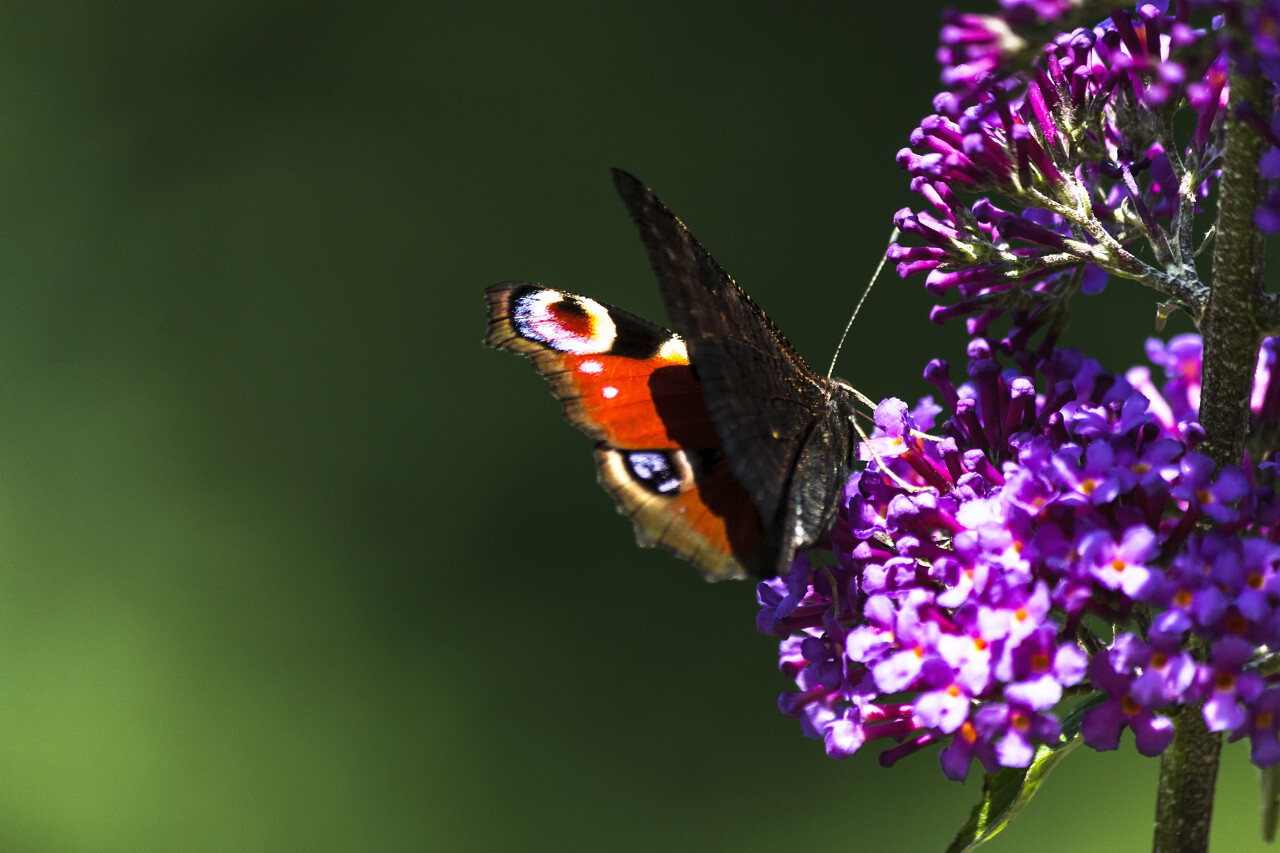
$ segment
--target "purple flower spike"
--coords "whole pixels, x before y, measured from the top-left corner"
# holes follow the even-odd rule
[[[982,335],[995,316],[1011,311],[1015,326],[1008,339],[1017,346],[1037,329],[1061,325],[1066,297],[1074,292],[1101,293],[1110,274],[1121,274],[1175,294],[1198,284],[1188,275],[1178,254],[1186,244],[1184,200],[1197,204],[1208,196],[1221,150],[1230,56],[1253,62],[1255,51],[1280,69],[1280,52],[1269,49],[1276,40],[1265,38],[1280,16],[1232,8],[1231,17],[1254,21],[1253,40],[1243,45],[1230,41],[1249,27],[1215,27],[1210,16],[1218,4],[1140,4],[1135,11],[1117,10],[1091,29],[1080,28],[1036,42],[1023,32],[1083,12],[1079,1],[1005,2],[999,14],[946,13],[937,55],[947,90],[934,99],[935,114],[923,119],[897,160],[938,216],[922,228],[900,226],[909,239],[922,238],[934,252],[913,257],[907,244],[895,246],[901,276],[928,272],[931,293],[956,297],[952,305],[934,309],[934,321],[969,315],[969,333]],[[1179,109],[1194,113],[1194,132],[1175,138],[1144,129],[1172,125]],[[1280,189],[1274,189],[1256,215],[1263,228],[1280,228]],[[1155,263],[1136,260],[1149,253]]]
[[[780,669],[797,684],[778,705],[838,758],[877,740],[894,740],[880,755],[886,765],[937,742],[945,775],[962,780],[976,757],[986,770],[1026,766],[1038,745],[1058,742],[1058,710],[1068,692],[1102,694],[1081,721],[1086,743],[1097,749],[1114,749],[1125,726],[1133,730],[1141,753],[1158,755],[1173,737],[1169,716],[1177,706],[1200,702],[1209,727],[1252,740],[1257,762],[1279,763],[1277,694],[1256,671],[1257,660],[1280,644],[1280,504],[1274,493],[1276,463],[1215,474],[1207,459],[1194,451],[1200,370],[1198,339],[1181,337],[1148,349],[1170,378],[1158,389],[1147,369],[1114,376],[1073,350],[1020,351],[1009,368],[989,339],[971,341],[966,385],[955,387],[945,362],[934,361],[927,372],[945,405],[886,400],[876,409],[874,433],[860,453],[867,467],[851,478],[831,538],[832,558],[821,562],[800,554],[787,575],[759,585],[761,631],[782,635]],[[1277,345],[1269,342],[1260,356],[1254,402],[1256,434],[1280,435],[1280,394],[1269,387]],[[930,424],[940,440],[920,439],[916,424]],[[1213,518],[1217,526],[1205,533],[1195,523]]]

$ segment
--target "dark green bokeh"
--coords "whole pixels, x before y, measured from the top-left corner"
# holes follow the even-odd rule
[[[666,553],[641,551],[594,481],[587,440],[563,424],[543,382],[516,358],[481,349],[484,286],[506,277],[545,280],[662,319],[657,291],[606,168],[623,165],[653,185],[821,369],[908,193],[892,159],[933,94],[937,5],[666,3],[355,4],[279,3],[10,5],[0,10],[0,152],[7,167],[0,210],[0,549],[5,580],[0,593],[0,848],[8,850],[466,850],[942,849],[977,790],[944,781],[932,751],[884,771],[871,753],[837,764],[775,712],[774,644],[754,633],[750,585],[707,585]],[[1146,847],[1156,764],[1122,753],[1075,755],[994,850]],[[889,280],[871,296],[838,371],[872,395],[925,393],[919,370],[932,354],[963,362],[960,330],[931,327],[920,286]],[[1151,295],[1120,286],[1071,333],[1117,368],[1137,360],[1151,323]],[[1223,850],[1253,848],[1253,778],[1238,746],[1227,753],[1215,840]]]

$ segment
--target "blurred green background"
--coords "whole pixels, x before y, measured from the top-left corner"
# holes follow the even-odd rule
[[[892,210],[913,202],[892,159],[933,95],[938,4],[767,3],[220,3],[5,4],[0,16],[0,648],[0,850],[942,850],[978,792],[943,780],[932,751],[882,770],[871,753],[836,763],[777,714],[774,642],[756,634],[750,584],[708,585],[668,554],[634,548],[630,527],[595,485],[588,441],[563,423],[545,385],[518,358],[482,349],[485,285],[508,277],[547,281],[662,320],[660,301],[634,230],[609,183],[607,166],[625,166],[653,186],[821,370],[886,240]],[[992,850],[1146,849],[1157,768],[1126,745],[1118,754],[1076,754]],[[931,327],[922,288],[890,279],[871,295],[838,371],[871,395],[921,395],[923,363],[937,353],[962,363],[961,330]],[[1079,318],[1069,337],[1119,369],[1140,359],[1154,297],[1120,285]],[[1236,745],[1223,768],[1215,839],[1218,849],[1255,849],[1253,775]]]

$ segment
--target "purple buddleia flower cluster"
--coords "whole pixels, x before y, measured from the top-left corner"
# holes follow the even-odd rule
[[[1046,34],[1043,42],[1030,42],[1019,33],[1028,26],[1070,22],[1099,3],[1061,2],[1007,2],[999,15],[947,14],[939,52],[946,87],[897,158],[928,207],[898,211],[894,221],[905,237],[888,252],[903,277],[923,272],[930,293],[954,297],[931,315],[936,322],[964,315],[971,335],[986,335],[994,318],[1012,313],[1012,328],[1001,344],[1006,351],[1020,350],[1034,331],[1047,325],[1054,335],[1065,322],[1067,297],[1078,291],[1099,293],[1112,275],[1135,280],[1166,293],[1171,304],[1201,304],[1205,291],[1192,262],[1206,236],[1204,223],[1197,233],[1194,222],[1219,173],[1227,102],[1229,61],[1244,54],[1269,72],[1280,68],[1280,46],[1273,34],[1280,19],[1280,0],[1245,9],[1232,2],[1177,2],[1171,12],[1151,3],[1113,12],[1099,25]],[[1258,221],[1264,229],[1280,229],[1280,189],[1259,208]],[[1260,162],[1261,175],[1280,186],[1280,151],[1273,148]],[[1241,113],[1274,143],[1279,131],[1246,111]],[[1240,31],[1262,34],[1241,42]]]
[[[759,584],[758,630],[781,637],[781,669],[798,687],[780,696],[779,707],[836,758],[851,755],[869,741],[881,741],[884,765],[936,742],[946,776],[963,780],[975,757],[987,771],[1030,765],[1039,746],[1059,743],[1064,709],[1080,704],[1083,741],[1095,749],[1113,749],[1127,726],[1143,755],[1162,753],[1174,734],[1169,709],[1200,702],[1208,729],[1251,739],[1253,762],[1264,767],[1280,763],[1280,669],[1267,654],[1280,643],[1280,514],[1272,462],[1219,471],[1194,448],[1204,435],[1196,420],[1200,386],[1200,339],[1185,335],[1147,349],[1167,378],[1159,388],[1146,367],[1116,377],[1074,350],[1020,351],[1003,367],[987,339],[969,345],[968,381],[956,387],[945,362],[931,362],[925,376],[937,387],[941,407],[928,398],[912,409],[892,398],[877,407],[875,431],[862,448],[868,467],[851,479],[831,540],[831,559],[801,554],[787,575]],[[1260,352],[1253,404],[1258,436],[1274,435],[1280,409],[1280,380],[1271,381],[1280,348],[1272,338]],[[945,409],[950,417],[936,430],[935,419]]]
[[[1143,755],[1161,754],[1173,739],[1172,714],[1196,707],[1210,730],[1250,740],[1254,764],[1280,765],[1280,593],[1280,506],[1274,450],[1280,446],[1280,344],[1269,338],[1259,352],[1244,467],[1220,467],[1196,449],[1206,434],[1200,423],[1201,343],[1195,335],[1148,343],[1147,355],[1164,379],[1142,366],[1116,376],[1076,351],[1055,348],[1074,292],[1099,293],[1112,276],[1137,281],[1166,295],[1162,314],[1180,306],[1199,318],[1211,292],[1194,265],[1212,233],[1198,218],[1219,177],[1230,123],[1243,121],[1274,146],[1280,145],[1280,122],[1264,121],[1262,105],[1230,105],[1230,74],[1265,82],[1273,99],[1280,76],[1280,1],[1186,0],[1121,9],[1105,0],[1003,0],[998,14],[946,13],[938,55],[946,88],[897,157],[928,209],[902,209],[894,219],[904,238],[888,251],[902,277],[921,274],[930,293],[952,298],[931,313],[936,322],[964,316],[971,336],[966,383],[956,385],[945,362],[933,361],[925,374],[939,392],[913,409],[893,398],[877,407],[874,432],[861,448],[866,468],[851,478],[825,554],[800,554],[786,575],[759,584],[758,630],[781,638],[781,669],[797,686],[779,698],[780,709],[839,758],[879,740],[882,764],[938,743],[945,775],[963,780],[975,759],[988,771],[1031,765],[1039,751],[1077,733],[1094,749],[1114,749],[1127,727]],[[1280,231],[1279,190],[1266,196],[1255,220],[1263,231]],[[1260,178],[1280,185],[1280,146],[1259,161]]]
[[[1064,298],[1076,290],[1100,292],[1110,273],[1137,280],[1170,294],[1172,304],[1192,302],[1199,293],[1189,261],[1206,235],[1194,233],[1193,220],[1219,173],[1230,64],[1266,82],[1273,102],[1280,79],[1280,1],[1194,0],[1139,4],[1131,11],[1093,0],[1003,0],[998,14],[945,13],[938,54],[945,90],[934,99],[935,113],[923,121],[898,159],[935,212],[901,210],[897,226],[912,239],[891,249],[902,276],[926,271],[934,293],[955,289],[959,302],[935,309],[935,321],[966,315],[971,334],[982,334],[994,317],[1013,311],[1012,343],[1043,325],[1062,321]],[[1258,163],[1259,176],[1268,188],[1255,216],[1263,233],[1280,233],[1280,117],[1267,121],[1244,102],[1234,112],[1270,143]],[[1195,113],[1194,126],[1181,142],[1173,137],[1174,115],[1185,108]],[[1110,14],[1100,25],[1077,26],[1105,10]],[[1154,256],[1154,264],[1137,259],[1144,248]],[[980,197],[963,204],[956,193],[972,193]]]
[[[973,105],[992,104],[992,94],[1019,85],[1016,78],[1041,59],[1031,77],[1045,70],[1044,57],[1037,54],[1043,49],[1052,54],[1061,43],[1077,42],[1088,30],[1080,25],[1094,26],[1099,17],[1110,16],[1104,27],[1119,30],[1124,42],[1116,71],[1131,71],[1130,79],[1138,88],[1152,87],[1153,103],[1164,104],[1174,88],[1186,80],[1178,66],[1188,55],[1185,47],[1206,34],[1189,30],[1193,10],[1203,22],[1213,24],[1212,44],[1200,49],[1217,51],[1218,45],[1244,53],[1221,27],[1223,13],[1252,14],[1230,0],[1178,0],[1170,12],[1168,2],[1135,3],[1132,12],[1122,7],[1128,4],[1096,0],[1000,0],[1003,11],[992,15],[945,10],[937,57],[946,91],[934,102],[939,111],[954,116]],[[1111,57],[1104,53],[1100,58],[1109,64]],[[1266,27],[1266,22],[1259,19],[1257,26]]]

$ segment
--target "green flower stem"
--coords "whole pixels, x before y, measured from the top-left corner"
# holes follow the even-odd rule
[[[1211,293],[1199,326],[1204,344],[1200,421],[1207,434],[1202,450],[1220,467],[1241,464],[1249,413],[1248,405],[1258,352],[1265,331],[1257,324],[1256,311],[1263,298],[1263,239],[1253,219],[1261,200],[1262,185],[1256,166],[1267,145],[1250,126],[1233,118],[1236,105],[1247,99],[1259,112],[1269,103],[1261,81],[1232,73],[1225,147],[1218,197],[1219,207]]]
[[[1266,144],[1249,126],[1235,119],[1237,105],[1247,102],[1266,117],[1269,102],[1262,81],[1241,75],[1232,67],[1225,145],[1219,189],[1217,232],[1214,251],[1212,289],[1199,325],[1204,344],[1200,421],[1207,434],[1201,449],[1220,467],[1241,464],[1249,414],[1249,399],[1258,351],[1264,333],[1258,321],[1263,301],[1263,241],[1254,221],[1262,187],[1256,166]],[[1153,848],[1156,853],[1201,853],[1208,850],[1214,790],[1223,736],[1208,732],[1199,706],[1185,707],[1174,717],[1175,738],[1162,757]]]
[[[1209,850],[1209,836],[1214,790],[1223,735],[1207,731],[1200,705],[1184,706],[1174,718],[1175,738],[1162,756],[1153,847],[1154,853],[1202,853]]]

